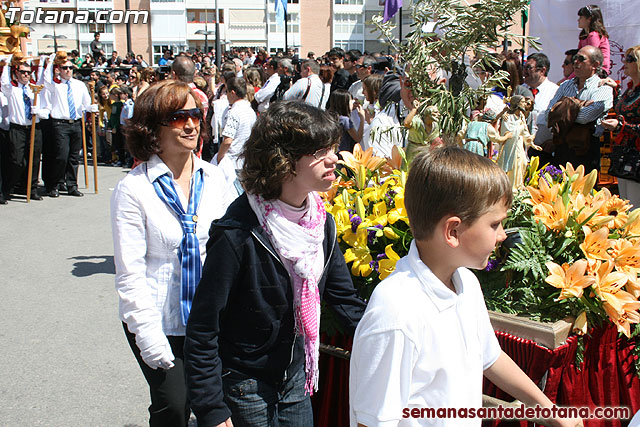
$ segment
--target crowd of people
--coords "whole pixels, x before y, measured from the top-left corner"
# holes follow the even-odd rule
[[[500,349],[490,325],[477,280],[465,268],[483,268],[494,247],[506,237],[501,226],[530,154],[554,164],[585,165],[586,172],[600,168],[600,137],[605,130],[616,132],[617,142],[638,151],[640,140],[640,45],[626,50],[623,71],[632,80],[626,92],[609,75],[611,64],[608,37],[599,7],[589,4],[578,11],[579,40],[562,61],[564,79],[558,85],[547,78],[552,62],[543,52],[531,53],[524,62],[513,52],[495,53],[495,70],[472,62],[471,84],[482,84],[492,72],[506,71],[508,83],[476,101],[462,130],[450,140],[438,130],[441,111],[414,98],[405,73],[389,55],[333,48],[320,57],[311,52],[303,60],[293,51],[270,57],[265,50],[232,49],[217,70],[212,53],[165,53],[152,68],[137,54],[105,56],[97,33],[89,55],[58,53],[35,67],[17,55],[2,70],[3,143],[1,204],[26,182],[26,155],[33,120],[36,132],[31,197],[37,200],[41,150],[45,195],[56,198],[61,190],[78,197],[77,171],[84,114],[97,114],[98,138],[95,142],[100,162],[133,169],[116,187],[111,203],[117,289],[124,332],[151,391],[150,426],[186,426],[192,409],[200,425],[223,426],[286,425],[313,425],[309,396],[317,389],[320,304],[332,306],[347,331],[356,331],[351,368],[351,425],[381,425],[401,418],[403,407],[479,407],[482,374],[527,404],[552,404]],[[392,157],[395,145],[406,149],[411,165],[404,198],[415,240],[407,257],[397,262],[397,272],[378,286],[367,306],[357,295],[336,239],[336,225],[317,193],[328,190],[335,179],[339,151],[353,151],[357,143],[383,157]],[[619,178],[620,194],[640,207],[640,179]],[[434,78],[447,85],[447,74],[433,69]],[[555,419],[555,425],[581,425],[579,421]],[[43,82],[39,96],[30,81]],[[84,79],[97,97],[93,101]],[[615,118],[605,118],[614,106]]]

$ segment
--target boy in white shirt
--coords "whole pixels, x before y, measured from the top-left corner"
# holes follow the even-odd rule
[[[445,147],[419,154],[413,162],[405,188],[405,204],[414,238],[408,255],[397,262],[396,271],[376,287],[355,333],[350,368],[350,415],[352,427],[440,425],[444,426],[481,425],[481,418],[428,418],[424,415],[414,418],[414,414],[429,414],[423,408],[481,408],[483,375],[503,390],[528,405],[549,407],[553,404],[500,348],[490,323],[480,286],[475,276],[468,268],[484,269],[496,244],[507,238],[501,225],[512,202],[512,187],[503,171],[490,160],[456,147]],[[576,420],[556,419],[552,425],[565,426],[582,425]]]

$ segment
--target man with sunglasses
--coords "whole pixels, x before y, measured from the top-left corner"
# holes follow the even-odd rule
[[[365,103],[365,97],[363,92],[362,83],[363,80],[374,72],[374,67],[377,62],[373,56],[365,55],[360,57],[355,66],[356,71],[357,79],[348,89],[349,93],[352,95],[353,99],[357,99],[363,106]]]
[[[562,64],[563,73],[563,77],[557,84],[559,85],[572,77],[574,72],[573,65],[573,57],[578,53],[578,49],[570,49],[564,52],[565,58]]]
[[[10,199],[12,190],[24,176],[26,180],[30,147],[30,138],[32,122],[35,116],[36,123],[34,141],[34,152],[32,169],[31,200],[43,200],[37,191],[37,186],[40,168],[40,157],[42,149],[42,133],[38,119],[48,117],[48,110],[39,108],[42,98],[38,98],[37,106],[34,102],[34,94],[30,86],[32,72],[31,67],[27,62],[14,58],[10,67],[4,66],[1,81],[2,92],[8,100],[8,120],[10,125],[7,151],[8,157],[2,191],[5,199]],[[27,185],[23,181],[21,185]]]
[[[600,85],[601,80],[597,73],[602,66],[603,56],[599,48],[591,46],[584,46],[574,58],[574,68],[575,78],[566,81],[560,85],[556,93],[549,103],[543,119],[546,126],[549,112],[563,97],[572,97],[584,102],[580,108],[574,123],[589,128],[588,136],[589,140],[584,142],[583,147],[571,146],[562,140],[555,141],[554,164],[563,165],[567,162],[571,162],[575,168],[581,164],[585,166],[585,173],[589,173],[592,169],[600,169],[600,146],[599,137],[604,132],[600,122],[613,105],[613,95],[612,88],[607,85]]]
[[[44,178],[47,195],[51,197],[59,197],[58,188],[66,186],[69,195],[81,198],[84,194],[78,191],[77,176],[79,157],[82,141],[82,128],[81,119],[83,114],[98,112],[98,104],[92,104],[88,90],[84,83],[72,77],[73,69],[71,62],[66,58],[66,53],[62,51],[52,55],[51,59],[44,72],[44,86],[50,101],[50,113],[53,135],[48,141],[47,150],[50,150],[51,165],[47,168]],[[59,79],[54,79],[54,69],[59,70]]]
[[[551,132],[547,126],[542,114],[546,109],[550,101],[556,93],[558,86],[547,78],[548,72],[550,68],[550,62],[547,56],[543,53],[533,53],[527,57],[527,61],[523,69],[524,85],[529,88],[534,96],[534,106],[532,111],[528,118],[529,131],[535,136],[534,144],[543,148],[543,151],[535,151],[529,150],[531,155],[540,157],[541,164],[550,163],[552,159],[553,145]]]

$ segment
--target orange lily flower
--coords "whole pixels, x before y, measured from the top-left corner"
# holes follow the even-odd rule
[[[561,198],[559,198],[551,205],[544,202],[533,206],[533,212],[536,218],[541,221],[550,229],[559,231],[565,229],[568,216],[567,210]]]
[[[629,338],[630,336],[630,323],[640,323],[640,314],[638,311],[640,308],[640,302],[636,300],[628,293],[621,305],[621,310],[617,310],[614,306],[606,302],[603,304],[604,308],[610,319],[616,326],[619,333],[622,333]]]
[[[552,205],[557,199],[559,188],[559,184],[554,184],[551,186],[548,185],[545,179],[540,179],[538,184],[538,188],[530,186],[525,187],[531,196],[531,200],[533,204],[546,203]]]
[[[627,295],[632,298],[634,298],[626,292],[621,290],[628,280],[627,276],[625,273],[617,271],[613,271],[614,265],[612,261],[607,261],[600,264],[600,265],[596,272],[596,282],[593,287],[595,292],[602,301],[608,303],[612,306],[619,312],[621,311],[623,302]]]
[[[579,245],[580,248],[588,260],[608,260],[612,258],[608,252],[610,246],[609,235],[609,231],[605,226],[593,233],[590,228],[583,225],[583,229],[585,236],[584,242]],[[594,264],[591,261],[590,264]]]
[[[343,164],[355,172],[359,171],[360,165],[371,171],[375,171],[387,161],[383,158],[379,157],[373,155],[373,147],[368,148],[366,151],[363,151],[360,144],[356,144],[352,153],[348,151],[341,151],[340,153],[343,159],[338,161],[338,163]]]
[[[587,320],[586,313],[585,311],[582,311],[578,316],[575,321],[572,328],[572,332],[577,334],[578,335],[585,335],[587,332],[588,328],[588,324]]]
[[[587,267],[587,261],[582,259],[575,262],[571,265],[565,263],[561,266],[552,262],[547,262],[546,265],[549,270],[549,275],[544,281],[555,287],[561,289],[559,300],[570,298],[580,298],[583,293],[583,289],[595,283],[595,279],[593,276],[585,275]]]

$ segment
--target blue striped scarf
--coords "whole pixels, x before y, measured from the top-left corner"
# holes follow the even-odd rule
[[[178,253],[178,257],[181,264],[181,287],[180,298],[181,318],[183,325],[186,325],[196,288],[201,276],[202,266],[200,255],[199,241],[196,234],[197,214],[202,194],[204,182],[202,169],[197,169],[191,181],[190,195],[187,212],[185,213],[172,179],[167,173],[156,179],[153,184],[157,194],[176,214],[182,226],[184,235]]]

